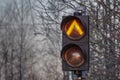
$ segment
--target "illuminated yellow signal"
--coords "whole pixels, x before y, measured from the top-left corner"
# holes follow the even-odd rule
[[[72,31],[75,29],[76,29],[80,36],[84,34],[84,32],[82,28],[82,25],[78,25],[80,24],[75,20],[73,20],[72,23],[68,29],[66,33],[68,34],[66,35],[71,35]]]

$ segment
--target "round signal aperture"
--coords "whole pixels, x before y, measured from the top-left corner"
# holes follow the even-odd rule
[[[81,22],[77,19],[70,19],[72,20],[68,21],[64,27],[64,30],[67,36],[71,39],[76,40],[80,39],[85,35],[85,31],[83,26]]]
[[[81,54],[83,54],[81,50],[79,50],[81,49],[75,46],[73,47],[72,47],[66,50],[64,56],[64,58],[69,65],[73,67],[77,67],[81,66],[84,62],[85,61],[83,55]]]

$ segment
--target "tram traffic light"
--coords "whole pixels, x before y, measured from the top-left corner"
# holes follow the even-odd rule
[[[88,70],[89,66],[89,26],[88,28],[89,24],[89,20],[88,16],[74,15],[76,16],[67,16],[63,17],[63,19],[61,23],[62,37],[62,49],[61,53],[62,63],[62,68],[64,71],[79,70]]]

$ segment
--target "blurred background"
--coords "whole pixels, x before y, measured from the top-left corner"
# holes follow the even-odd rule
[[[64,80],[64,76],[65,74],[68,80],[73,80],[77,77],[71,72],[63,72],[62,69],[61,57],[60,56],[62,41],[60,25],[62,20],[62,16],[72,15],[74,11],[79,10],[83,10],[84,15],[89,15],[90,43],[90,69],[86,76],[86,80],[120,80],[120,1],[118,0],[0,0],[0,80]]]

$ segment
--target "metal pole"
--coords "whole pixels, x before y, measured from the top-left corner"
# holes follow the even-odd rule
[[[77,75],[77,80],[82,80],[82,71],[77,71],[79,70],[73,72]]]
[[[77,78],[77,80],[82,80],[82,71],[78,71]]]

